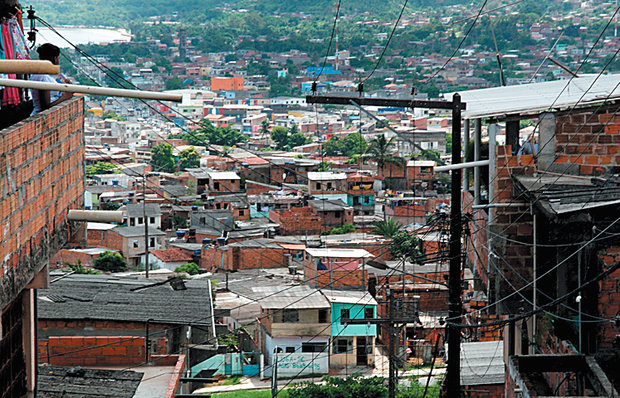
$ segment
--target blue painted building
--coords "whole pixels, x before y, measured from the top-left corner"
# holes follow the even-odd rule
[[[331,304],[330,368],[335,369],[353,366],[365,366],[374,367],[375,361],[375,340],[377,336],[377,328],[375,324],[349,325],[343,324],[342,319],[374,319],[377,315],[377,302],[368,292],[358,291],[339,291],[323,289],[322,292]]]

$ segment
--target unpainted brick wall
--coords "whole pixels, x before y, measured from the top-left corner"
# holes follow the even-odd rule
[[[617,168],[620,163],[620,115],[609,109],[601,113],[596,113],[591,110],[575,113],[560,115],[556,118],[556,141],[555,152],[556,156],[555,163],[580,165],[580,175],[599,175]]]
[[[69,209],[81,208],[83,203],[84,183],[83,159],[84,155],[83,133],[84,107],[83,98],[77,97],[0,131],[0,304],[3,309],[43,266],[46,261],[68,240],[68,227],[67,214]]]
[[[47,342],[48,346],[44,345],[44,340],[39,345],[40,360],[57,366],[127,366],[141,364],[145,359],[145,337],[117,336],[113,337],[103,336],[61,336],[59,337],[50,337]]]
[[[598,307],[600,316],[609,319],[615,319],[620,313],[620,269],[618,269],[599,282],[599,288]],[[619,333],[620,335],[620,329],[610,322],[601,322],[599,336],[599,348],[612,348],[614,340]],[[616,265],[620,262],[620,246],[611,247],[600,253],[599,257],[606,268]]]

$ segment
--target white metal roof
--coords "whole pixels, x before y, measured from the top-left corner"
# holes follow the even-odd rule
[[[348,304],[371,305],[377,305],[377,301],[373,298],[371,294],[367,292],[357,291],[343,291],[323,289],[322,290],[323,295],[331,302],[341,303]]]
[[[432,167],[436,166],[436,162],[432,161],[422,160],[409,160],[406,165],[408,167]]]
[[[309,180],[314,181],[338,180],[346,180],[346,177],[347,178],[345,173],[323,172],[308,172],[307,175]]]
[[[240,177],[234,172],[230,171],[218,172],[212,171],[208,171],[208,174],[211,179],[218,180],[224,179],[227,180],[240,179]]]
[[[462,102],[466,103],[466,109],[462,113],[463,118],[468,119],[516,114],[528,112],[540,112],[552,109],[560,109],[580,105],[599,102],[603,100],[611,100],[620,98],[620,74],[609,74],[596,77],[599,75],[586,75],[570,80],[561,80],[504,87],[499,87],[459,92]],[[447,93],[444,98],[451,100],[454,93]]]
[[[305,250],[311,257],[319,257],[342,258],[370,258],[374,256],[367,251],[363,249],[332,248],[308,248]]]
[[[87,225],[87,229],[90,230],[109,230],[113,229],[119,225],[115,224],[105,223],[92,222],[88,222]]]

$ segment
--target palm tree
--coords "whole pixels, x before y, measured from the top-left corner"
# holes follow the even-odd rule
[[[390,219],[376,222],[374,225],[373,233],[378,234],[376,235],[381,235],[387,238],[391,238],[398,232],[402,229],[403,225],[391,218]]]
[[[394,165],[399,166],[404,164],[404,159],[393,155],[390,151],[396,137],[392,137],[389,141],[385,137],[385,135],[381,134],[371,141],[365,151],[364,156],[377,162],[378,169],[383,169],[384,165]]]

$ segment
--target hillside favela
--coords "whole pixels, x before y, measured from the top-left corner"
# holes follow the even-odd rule
[[[617,0],[382,0],[0,0],[0,398],[449,398],[620,397],[620,7]]]

